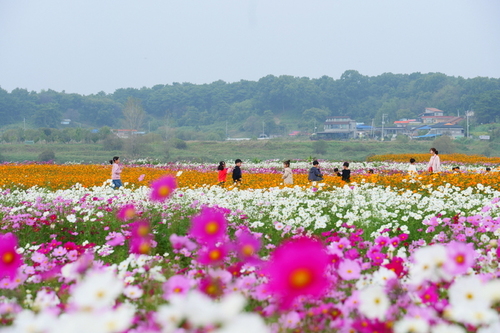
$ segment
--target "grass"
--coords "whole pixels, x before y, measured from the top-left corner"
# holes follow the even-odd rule
[[[368,155],[379,154],[425,153],[432,145],[432,141],[412,141],[408,143],[397,142],[359,141],[326,141],[326,154],[319,154],[314,151],[314,142],[307,139],[302,140],[283,138],[267,140],[233,141],[188,141],[186,149],[178,149],[164,142],[142,143],[134,156],[125,149],[117,150],[106,150],[101,143],[91,144],[76,143],[66,144],[56,143],[16,144],[1,144],[0,152],[6,162],[36,161],[40,153],[45,150],[54,150],[56,157],[56,162],[61,163],[74,161],[88,163],[105,163],[113,156],[120,156],[124,159],[147,158],[152,158],[164,161],[188,160],[198,162],[214,162],[239,158],[246,160],[291,159],[305,159],[314,158],[338,161],[364,161]],[[465,143],[455,143],[455,152],[470,154],[481,154],[487,151],[490,156],[500,156],[500,145],[486,142],[473,141]]]

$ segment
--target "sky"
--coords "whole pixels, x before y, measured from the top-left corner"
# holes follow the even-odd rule
[[[255,81],[267,75],[318,78],[325,75],[338,79],[347,70],[358,70],[362,75],[375,76],[387,72],[407,74],[436,72],[469,78],[478,76],[500,78],[500,1],[494,0],[72,0],[0,0],[0,87],[8,91],[17,88],[39,91],[48,89],[86,95],[101,92],[111,93],[120,88],[139,88],[176,82],[202,84],[222,80],[228,82],[247,80]]]

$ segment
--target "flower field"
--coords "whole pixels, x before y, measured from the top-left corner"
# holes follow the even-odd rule
[[[0,164],[0,332],[219,332],[482,333],[500,333],[500,278],[498,241],[500,236],[500,189],[496,161],[470,157],[456,156],[442,163],[445,171],[437,176],[422,172],[412,178],[406,174],[407,164],[379,156],[370,162],[351,163],[351,183],[345,183],[332,171],[342,163],[320,161],[321,170],[326,176],[320,184],[307,182],[308,161],[293,161],[294,186],[283,186],[281,161],[243,162],[243,184],[218,186],[216,166],[190,163],[155,164],[150,161],[134,161],[126,165],[121,177],[125,186],[117,190],[110,187],[110,165]],[[461,173],[451,173],[451,166],[460,165]],[[423,155],[418,169],[426,170]],[[492,168],[491,172],[483,171],[486,165]]]

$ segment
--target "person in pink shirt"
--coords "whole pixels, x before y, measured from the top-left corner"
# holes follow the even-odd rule
[[[120,163],[120,159],[117,155],[109,161],[112,166],[111,178],[113,183],[113,187],[116,189],[120,188],[122,185],[121,179],[121,175],[123,167]]]
[[[428,171],[432,173],[437,173],[441,172],[440,159],[438,152],[436,148],[431,148],[430,151],[431,156],[430,160],[428,164]]]

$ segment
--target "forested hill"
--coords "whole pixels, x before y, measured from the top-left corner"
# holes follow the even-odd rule
[[[348,115],[360,122],[380,122],[381,114],[387,114],[389,121],[417,116],[426,106],[444,110],[446,115],[464,114],[464,110],[475,109],[478,122],[493,122],[500,118],[500,79],[480,77],[469,79],[449,76],[440,73],[384,74],[377,76],[365,76],[354,70],[347,70],[338,80],[326,76],[316,79],[301,77],[268,75],[256,81],[241,81],[233,83],[218,81],[208,84],[174,83],[170,85],[156,85],[150,88],[125,88],[116,90],[113,94],[100,93],[86,96],[53,91],[30,92],[25,89],[15,89],[9,92],[0,88],[0,126],[26,121],[36,127],[59,127],[61,119],[66,118],[87,126],[120,126],[123,106],[129,98],[140,100],[149,120],[169,118],[176,126],[205,125],[226,120],[232,123],[242,123],[251,119],[276,119],[282,117],[308,122],[314,119],[322,122],[327,115]]]

